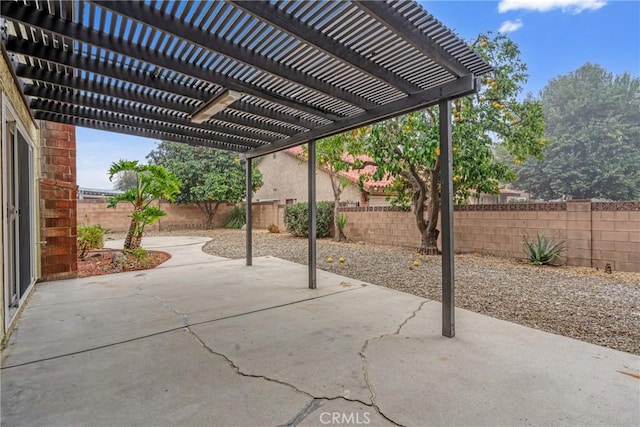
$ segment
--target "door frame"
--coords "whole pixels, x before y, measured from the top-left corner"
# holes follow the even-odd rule
[[[38,234],[37,225],[36,192],[35,165],[37,154],[37,147],[26,127],[4,93],[1,100],[0,125],[2,129],[2,219],[3,254],[3,286],[4,316],[3,323],[6,330],[10,327],[24,303],[32,291],[36,280],[36,266],[37,262],[36,241]],[[28,160],[30,193],[29,208],[31,229],[29,247],[31,263],[29,267],[30,275],[30,282],[25,292],[19,295],[17,308],[10,307],[9,268],[10,262],[15,262],[9,259],[9,245],[14,243],[9,241],[9,219],[7,215],[8,209],[8,187],[9,183],[8,168],[7,147],[9,134],[9,123],[14,123],[15,131],[20,133],[28,145]],[[19,253],[15,254],[17,261],[13,268],[19,270]],[[17,231],[20,232],[18,223]]]

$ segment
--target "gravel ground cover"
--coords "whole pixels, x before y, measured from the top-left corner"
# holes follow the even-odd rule
[[[640,273],[615,272],[608,274],[591,268],[563,267],[538,267],[512,260],[476,254],[465,254],[455,256],[456,278],[456,306],[490,316],[541,330],[640,355]],[[441,296],[441,273],[440,256],[417,256],[414,249],[354,243],[337,243],[327,239],[319,239],[317,244],[318,256],[318,268],[353,278],[439,301]],[[270,255],[302,264],[307,262],[307,240],[284,234],[273,234],[260,230],[253,234],[254,256]],[[214,231],[193,230],[161,233],[178,235],[193,234],[208,236],[213,239],[202,248],[206,253],[231,258],[245,257],[245,231],[219,229]],[[410,270],[416,259],[421,265]],[[334,263],[327,263],[327,257],[333,257]],[[337,262],[343,256],[347,262]]]

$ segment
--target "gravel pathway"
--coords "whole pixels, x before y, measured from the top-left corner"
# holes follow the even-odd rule
[[[610,274],[588,268],[564,267],[538,267],[507,259],[474,254],[456,255],[456,306],[472,311],[537,329],[640,355],[640,273],[614,272]],[[338,243],[321,238],[317,243],[318,257],[318,268],[356,279],[384,286],[434,300],[441,301],[441,273],[440,256],[418,256],[411,249],[377,245],[350,243]],[[265,231],[255,231],[253,241],[254,256],[270,255],[302,264],[307,262],[307,241],[287,234],[272,234]],[[202,248],[206,253],[231,258],[245,257],[245,231],[218,229],[214,231],[193,230],[161,233],[178,235],[193,234],[208,236],[213,239]],[[419,260],[420,266],[410,270],[414,260]],[[345,264],[337,262],[340,257],[346,258]],[[327,257],[333,257],[334,263],[327,263]]]

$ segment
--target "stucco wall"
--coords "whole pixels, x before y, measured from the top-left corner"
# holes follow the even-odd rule
[[[279,152],[262,157],[255,166],[263,174],[263,185],[253,196],[253,200],[278,200],[283,203],[288,199],[293,199],[297,202],[306,202],[308,198],[307,162],[300,160],[285,152]],[[316,176],[316,201],[333,201],[334,199],[329,174],[318,168]],[[356,184],[351,184],[342,191],[341,201],[360,202],[360,192]]]
[[[35,166],[34,179],[36,183],[40,176],[40,147],[39,130],[32,118],[18,85],[11,72],[3,51],[0,55],[0,96],[2,106],[1,110],[0,141],[4,141],[5,126],[8,119],[7,114],[12,114],[17,120],[19,129],[24,132],[29,140],[34,143],[34,162]],[[5,336],[9,331],[5,330],[4,295],[5,284],[4,280],[4,233],[5,209],[0,209],[2,219],[0,229],[0,248],[3,255],[0,259],[0,275],[3,285],[0,294],[0,340],[4,340]],[[38,206],[35,206],[36,228],[34,232],[36,271],[36,277],[40,277],[40,246],[36,243],[40,241],[38,219],[39,215]],[[0,176],[4,177],[2,150],[0,150]],[[35,200],[40,199],[38,186],[34,184]],[[0,188],[0,201],[4,198],[3,190],[4,184]]]

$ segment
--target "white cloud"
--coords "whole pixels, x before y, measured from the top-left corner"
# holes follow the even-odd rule
[[[514,20],[516,21],[507,20],[503,22],[498,31],[498,32],[503,33],[507,33],[516,31],[522,27],[523,25],[522,21],[520,19]]]
[[[580,13],[586,10],[596,10],[606,5],[607,0],[500,0],[498,7],[500,13],[516,10],[529,10],[541,12],[546,12],[555,9],[560,9],[565,12],[576,14]]]

